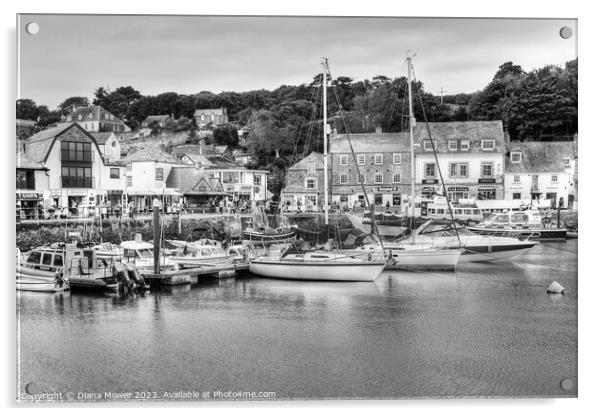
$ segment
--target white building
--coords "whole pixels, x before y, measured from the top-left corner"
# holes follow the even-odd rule
[[[577,146],[576,141],[560,141],[556,142],[512,142],[507,144],[508,152],[506,156],[505,182],[505,200],[522,200],[526,204],[532,204],[547,207],[555,208],[559,206],[566,208],[575,208],[576,194],[575,190],[576,180]]]
[[[113,132],[117,134],[122,134],[131,130],[122,120],[100,106],[96,105],[90,105],[92,106],[75,107],[72,112],[66,115],[61,117],[61,123],[57,124],[58,127],[63,127],[73,123],[77,123],[88,132]]]
[[[504,159],[505,147],[502,121],[469,121],[467,122],[442,122],[428,123],[442,174],[450,199],[456,201],[462,198],[471,198],[476,200],[503,199]],[[416,194],[429,199],[435,194],[443,194],[442,186],[431,141],[428,134],[425,123],[417,123],[414,136]]]
[[[107,162],[95,138],[76,122],[71,124],[41,131],[24,142],[26,157],[46,168],[48,175],[47,188],[43,192],[44,206],[47,208],[54,205],[69,208],[71,215],[85,216],[92,213],[98,205],[110,201],[115,204],[124,202],[125,180],[125,167],[115,162]]]
[[[121,146],[120,142],[117,137],[113,132],[92,132],[91,134],[95,139],[106,161],[111,161],[111,162],[119,160],[121,157]]]

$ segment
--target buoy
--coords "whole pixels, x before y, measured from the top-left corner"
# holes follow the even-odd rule
[[[547,293],[553,293],[562,294],[564,291],[564,287],[561,286],[558,282],[554,281],[549,285],[547,289]]]

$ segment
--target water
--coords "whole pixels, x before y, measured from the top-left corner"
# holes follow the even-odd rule
[[[373,283],[300,282],[247,277],[164,289],[133,298],[114,295],[17,293],[20,345],[19,387],[34,392],[98,392],[154,392],[160,399],[165,392],[194,391],[275,392],[276,398],[309,398],[487,396],[535,396],[574,397],[577,393],[577,241],[546,243],[535,247],[515,263],[485,264],[462,264],[456,273],[385,272]],[[546,286],[556,279],[566,290],[564,295],[547,295]],[[563,379],[571,379],[573,386],[568,392],[559,387]]]

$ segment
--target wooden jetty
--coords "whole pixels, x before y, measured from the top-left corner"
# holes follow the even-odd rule
[[[149,272],[140,272],[147,283],[152,286],[165,285],[172,286],[193,283],[197,283],[199,279],[204,277],[209,278],[216,278],[220,279],[225,278],[234,277],[238,271],[248,271],[248,263],[235,264],[220,266],[213,266],[185,269],[160,271],[159,273]]]

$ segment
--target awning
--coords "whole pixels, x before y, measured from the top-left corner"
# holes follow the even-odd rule
[[[127,193],[129,195],[154,196],[160,196],[164,195],[169,196],[177,196],[180,194],[177,190],[170,188],[166,189],[161,189],[139,190],[128,190]]]

